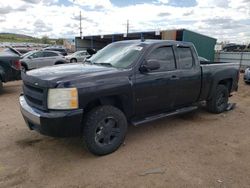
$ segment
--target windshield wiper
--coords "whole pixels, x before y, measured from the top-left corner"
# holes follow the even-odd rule
[[[106,66],[112,67],[114,66],[110,63],[92,63],[92,64]]]

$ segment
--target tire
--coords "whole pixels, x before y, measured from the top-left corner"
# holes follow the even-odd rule
[[[77,59],[73,58],[75,59],[71,59],[70,62],[71,63],[76,63],[77,61]]]
[[[127,130],[127,120],[123,112],[117,108],[112,106],[104,105],[106,106],[100,106],[95,108],[89,112],[84,120],[83,130],[83,134],[84,140],[89,151],[94,154],[99,156],[109,154],[117,150],[124,140]]]
[[[227,87],[224,85],[218,85],[215,92],[210,100],[207,101],[207,108],[209,112],[218,114],[224,112],[226,109],[228,105],[229,92]]]
[[[27,65],[22,65],[21,67],[23,72],[26,72],[28,70]]]
[[[64,63],[64,62],[56,62],[55,65],[65,64]]]
[[[3,88],[3,83],[0,77],[0,92],[2,92]]]

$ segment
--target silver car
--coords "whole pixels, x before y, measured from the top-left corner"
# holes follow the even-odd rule
[[[40,50],[42,51],[32,51],[27,53],[22,56],[21,55],[21,60],[20,60],[22,67],[25,71],[29,70],[43,67],[48,66],[67,63],[65,57],[58,52],[54,51],[47,51]]]
[[[67,61],[68,62],[72,63],[79,62],[84,62],[85,59],[89,56],[90,56],[87,51],[78,51],[70,55],[66,56],[65,57]]]
[[[245,83],[250,83],[250,68],[247,68],[245,71],[244,75],[244,79]]]

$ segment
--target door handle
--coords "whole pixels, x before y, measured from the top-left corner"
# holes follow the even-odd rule
[[[178,80],[180,78],[178,76],[174,75],[173,74],[170,78],[170,80]]]

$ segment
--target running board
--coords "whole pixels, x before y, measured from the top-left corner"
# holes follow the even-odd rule
[[[193,111],[199,108],[196,106],[191,106],[189,107],[185,107],[172,112],[164,113],[159,114],[147,117],[143,119],[139,119],[137,121],[136,119],[131,121],[132,125],[137,126],[141,124],[147,123],[155,120],[163,118],[172,116],[182,114]]]

